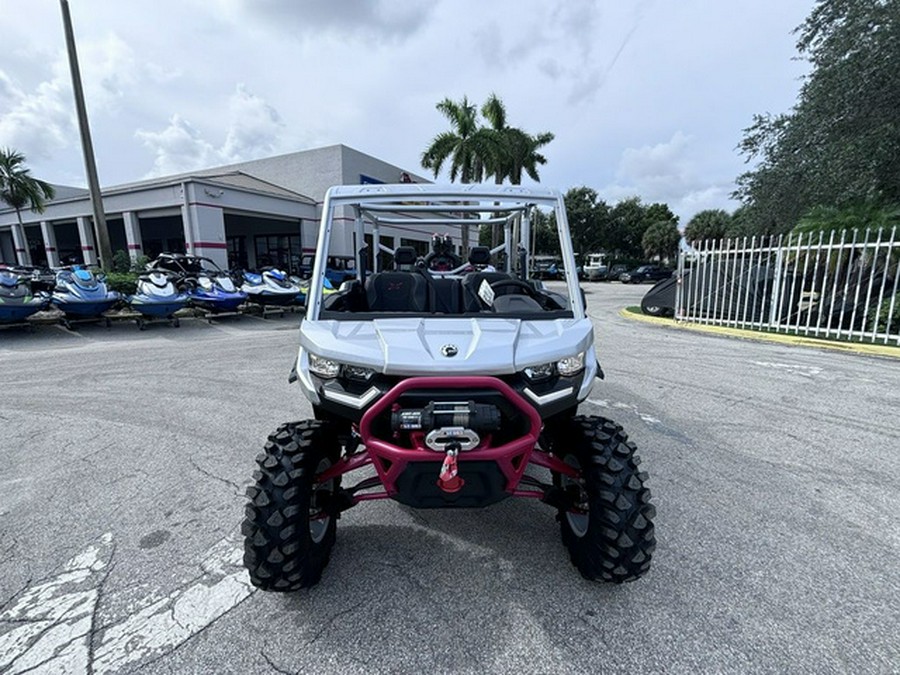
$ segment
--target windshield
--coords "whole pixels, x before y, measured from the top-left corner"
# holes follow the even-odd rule
[[[555,318],[573,315],[572,288],[578,294],[576,277],[567,278],[566,250],[571,257],[571,245],[566,228],[563,242],[558,225],[562,201],[551,191],[492,186],[382,185],[370,192],[359,186],[333,188],[326,200],[310,291],[308,317],[349,320],[401,315],[443,316],[450,315],[489,315],[506,317]],[[537,261],[554,269],[554,275],[534,274]],[[315,283],[322,276],[340,291],[324,294],[324,283]],[[356,199],[334,198],[334,191],[357,192]],[[583,312],[580,295],[577,300],[578,312]]]

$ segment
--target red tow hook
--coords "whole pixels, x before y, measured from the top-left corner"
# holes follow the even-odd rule
[[[452,444],[447,446],[446,456],[445,456],[437,484],[440,489],[448,493],[457,493],[466,482],[458,476],[457,456],[459,451],[458,444]]]

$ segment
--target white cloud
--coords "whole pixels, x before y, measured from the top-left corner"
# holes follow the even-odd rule
[[[41,69],[42,79],[30,91],[19,84],[7,73],[0,69],[0,145],[14,147],[33,160],[47,159],[68,148],[80,146],[70,70],[66,53],[58,49]],[[93,136],[106,119],[115,115],[131,104],[148,82],[165,82],[173,77],[173,73],[150,62],[139,60],[132,49],[117,35],[110,33],[99,40],[79,43],[77,52]]]
[[[167,127],[159,131],[138,130],[135,135],[154,155],[153,169],[145,177],[151,177],[184,172],[243,161],[272,155],[282,151],[282,136],[285,126],[276,110],[261,98],[249,92],[244,84],[238,84],[228,103],[229,125],[222,143],[218,146],[206,139],[198,128],[178,114],[172,116]]]
[[[326,33],[343,38],[359,37],[369,42],[398,42],[417,32],[430,16],[434,3],[429,0],[406,0],[401,3],[394,0],[365,0],[352,3],[352,7],[345,3],[322,0],[219,0],[219,4],[229,12],[234,19],[242,22],[260,20],[279,30],[288,32],[295,37],[314,37]]]
[[[48,158],[58,151],[67,147],[76,133],[71,88],[60,63],[53,65],[51,78],[38,84],[32,91],[27,91],[20,86],[4,71],[0,70],[0,89],[4,93],[0,103],[0,145],[15,148],[30,158]]]
[[[240,83],[229,101],[229,107],[231,122],[222,151],[223,156],[230,162],[235,162],[262,157],[272,154],[278,150],[280,136],[285,127],[278,112],[261,98],[247,91],[244,85]]]
[[[737,206],[728,196],[733,188],[731,184],[709,180],[701,177],[696,156],[701,150],[696,139],[679,130],[667,141],[638,148],[626,148],[622,153],[616,172],[616,181],[598,191],[606,200],[615,201],[637,195],[646,203],[663,202],[668,204],[683,225],[698,211],[709,208],[724,208],[731,211]]]
[[[71,5],[101,178],[113,183],[132,182],[147,173],[215,166],[243,159],[341,142],[415,172],[425,145],[448,125],[434,104],[446,97],[482,102],[493,91],[507,104],[510,123],[532,132],[555,132],[540,172],[543,184],[564,189],[578,184],[680,205],[686,210],[727,197],[735,177],[745,168],[734,149],[754,112],[789,110],[805,68],[794,60],[794,29],[813,6],[815,0],[737,0],[733,3],[672,3],[638,0],[629,3],[522,0],[378,0],[337,3],[326,0],[155,0],[151,3],[81,0]],[[40,2],[4,16],[4,42],[0,62],[0,145],[12,145],[24,152],[35,175],[59,183],[83,172],[57,4]],[[235,92],[237,82],[246,82],[248,90]]]
[[[164,129],[157,132],[138,130],[135,135],[144,145],[152,150],[155,157],[153,168],[145,177],[152,177],[185,172],[218,164],[219,154],[209,142],[203,139],[199,131],[186,120],[175,114],[170,118],[169,125]]]

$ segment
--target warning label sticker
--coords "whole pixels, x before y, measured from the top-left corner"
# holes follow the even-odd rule
[[[478,294],[482,301],[488,306],[492,306],[494,301],[495,293],[486,279],[483,279],[478,290]]]

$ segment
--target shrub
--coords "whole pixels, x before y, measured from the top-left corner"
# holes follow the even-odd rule
[[[891,334],[900,334],[900,292],[893,297],[887,296],[884,298],[878,309],[874,310],[870,309],[870,319],[868,329],[872,331],[883,332]],[[892,299],[894,304],[893,312],[893,316],[889,316]],[[876,315],[878,319],[876,327]]]
[[[125,294],[133,294],[136,290],[136,286],[138,275],[132,272],[109,272],[106,276],[106,283],[109,289]]]

